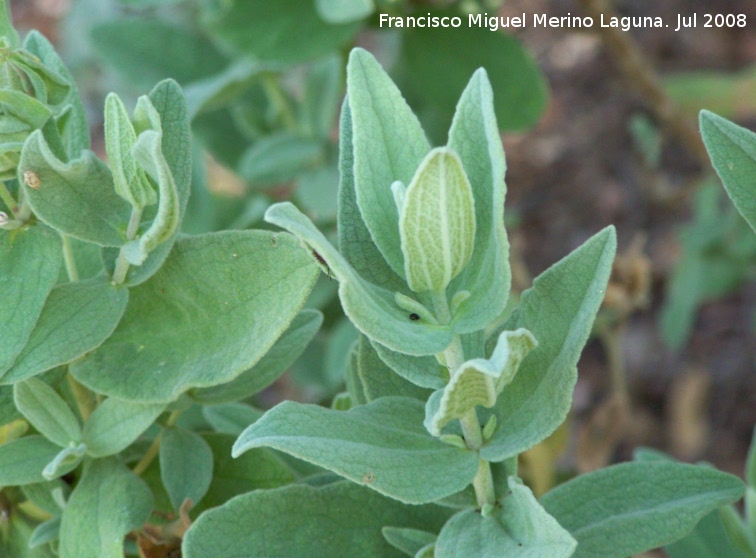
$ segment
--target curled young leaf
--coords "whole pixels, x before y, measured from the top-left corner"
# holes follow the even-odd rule
[[[433,290],[438,291],[445,289],[449,282],[460,273],[472,255],[474,246],[476,222],[472,188],[459,158],[453,150],[446,148],[436,148],[431,151],[421,163],[403,197],[404,201],[400,210],[399,226],[405,273],[408,284],[413,291]]]

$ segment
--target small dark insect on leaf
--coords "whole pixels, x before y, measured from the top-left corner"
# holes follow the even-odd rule
[[[325,269],[327,273],[329,279],[332,279],[331,271],[330,268],[326,262],[318,252],[314,250],[312,250],[312,254],[315,258]]]
[[[416,313],[411,313],[409,316],[410,320],[416,321],[420,319],[420,316]]]

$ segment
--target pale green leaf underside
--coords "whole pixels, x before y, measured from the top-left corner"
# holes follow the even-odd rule
[[[123,558],[123,537],[130,531],[140,527],[148,518],[152,508],[153,498],[148,486],[136,475],[115,459],[102,459],[89,462],[85,468],[84,473],[68,501],[63,513],[60,531],[60,545],[59,550],[61,558]]]
[[[349,411],[334,411],[317,406],[285,402],[276,407],[242,433],[234,446],[234,456],[251,448],[268,446],[318,465],[403,502],[419,504],[432,501],[457,492],[469,485],[478,469],[478,458],[474,453],[442,443],[429,435],[423,427],[424,404],[417,400],[399,397],[384,397],[366,405],[357,407]]]
[[[702,136],[714,166],[734,204],[752,228],[756,231],[756,134],[708,111],[703,110],[700,115],[700,123]]]
[[[621,558],[643,552],[677,540],[688,532],[706,515],[720,506],[735,501],[743,495],[744,485],[737,477],[709,467],[666,462],[637,462],[618,465],[580,476],[548,492],[541,501],[545,509],[579,541],[575,558]]]
[[[116,194],[113,184],[113,178],[107,166],[90,151],[84,151],[80,157],[67,163],[62,162],[52,151],[41,132],[37,130],[25,142],[18,168],[19,182],[24,183],[24,173],[29,172],[36,174],[39,186],[35,189],[24,184],[25,194],[35,214],[48,225],[68,235],[103,246],[121,247],[125,240],[125,233],[130,213],[129,203]]]
[[[293,204],[286,202],[273,205],[266,211],[265,220],[282,227],[298,237],[319,255],[327,264],[331,272],[339,282],[339,294],[345,312],[359,330],[367,336],[390,348],[407,354],[420,355],[434,354],[443,351],[451,341],[452,335],[450,330],[441,326],[422,325],[409,319],[409,313],[396,306],[393,294],[362,279],[305,215],[301,213]]]
[[[17,408],[37,430],[49,440],[60,446],[65,446],[72,442],[79,442],[81,437],[81,426],[70,408],[51,386],[40,380],[32,378],[14,386],[14,400]]]
[[[186,534],[182,548],[184,558],[248,558],[252,556],[325,558],[353,556],[363,558],[401,558],[403,554],[389,545],[382,536],[381,529],[386,525],[399,525],[420,530],[437,531],[450,514],[450,510],[433,505],[423,506],[410,506],[385,497],[352,483],[338,482],[319,488],[297,485],[266,491],[253,491],[235,498],[222,506],[201,515]],[[247,521],[251,516],[255,521]]]
[[[433,408],[433,415],[427,418],[427,426],[431,434],[439,436],[443,427],[451,420],[461,418],[478,405],[489,408],[495,404],[498,396],[514,378],[521,363],[528,353],[537,346],[537,342],[530,332],[523,328],[513,331],[505,331],[500,334],[496,347],[490,359],[473,359],[462,364],[459,369],[453,372],[450,380],[444,389],[437,408]]]
[[[573,555],[577,542],[555,519],[547,513],[534,497],[531,490],[512,477],[507,481],[511,492],[502,499],[501,508],[496,510],[490,515],[484,516],[477,510],[471,509],[460,512],[449,520],[442,530],[435,544],[435,558],[456,558],[462,556],[475,556],[484,557],[505,556],[509,558],[567,558]]]
[[[506,326],[508,330],[523,327],[529,330],[538,341],[538,347],[530,353],[512,382],[501,394],[494,409],[500,426],[488,445],[482,447],[481,454],[485,459],[498,462],[525,451],[547,437],[564,421],[571,404],[572,394],[577,377],[577,361],[591,330],[595,316],[603,299],[616,248],[616,235],[613,227],[609,227],[595,235],[565,258],[547,270],[534,280],[533,287],[524,292],[514,318]]]
[[[84,425],[83,432],[83,440],[87,445],[89,455],[95,457],[103,457],[115,454],[123,450],[129,445],[150,426],[165,408],[164,404],[137,403],[109,398],[100,404],[88,418]]]
[[[440,290],[445,289],[449,282],[461,272],[473,253],[476,225],[472,188],[457,154],[448,148],[436,148],[427,155],[420,165],[406,191],[400,211],[399,226],[405,272],[408,284],[413,291]]]
[[[400,92],[373,56],[364,50],[357,48],[351,51],[347,68],[347,91],[352,120],[352,139],[354,151],[354,180],[357,202],[363,219],[376,245],[392,269],[400,276],[404,276],[404,265],[399,237],[398,214],[390,187],[396,180],[408,185],[422,160],[428,152],[430,147],[418,120],[403,98]]]
[[[56,282],[62,259],[61,244],[57,234],[42,225],[8,232],[0,231],[0,306],[3,310],[0,320],[0,331],[2,331],[2,350],[0,350],[0,375],[8,370],[27,342],[44,306],[46,298]]]
[[[52,368],[72,361],[99,346],[113,332],[125,310],[128,299],[128,289],[114,287],[102,277],[89,280],[64,284],[56,287],[51,291],[36,325],[26,345],[11,368],[0,379],[0,383],[13,383],[46,371]]]
[[[146,283],[130,289],[130,299],[125,314],[115,331],[104,344],[70,368],[78,380],[96,391],[124,399],[147,402],[171,401],[188,388],[210,386],[230,381],[259,360],[288,326],[303,304],[316,278],[317,268],[312,259],[292,236],[260,231],[227,231],[178,240],[169,257],[158,272]]]

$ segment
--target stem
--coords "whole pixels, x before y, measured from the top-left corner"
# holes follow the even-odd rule
[[[73,252],[69,236],[65,234],[61,234],[64,260],[68,277],[70,282],[75,282],[79,280],[79,275]]]
[[[83,421],[86,421],[96,407],[96,399],[91,391],[80,383],[68,372],[66,376],[75,399],[78,409]]]
[[[277,109],[281,117],[286,128],[291,131],[296,130],[297,126],[296,120],[289,104],[278,82],[272,74],[265,72],[262,76],[262,83],[266,93],[270,101]]]
[[[120,286],[125,281],[130,265],[125,255],[124,248],[122,247],[119,253],[116,263],[112,279],[113,283]],[[142,208],[132,207],[132,211],[126,233],[127,240],[133,240],[136,236],[141,219],[142,213]]]
[[[159,452],[162,435],[162,430],[155,438],[145,454],[142,457],[132,471],[137,475],[141,475],[149,466]],[[182,411],[173,411],[167,420],[165,426],[168,427],[173,426],[177,421]]]
[[[496,498],[491,470],[489,462],[479,457],[479,467],[473,482],[477,503],[482,508],[487,505],[492,506],[496,503]],[[467,448],[478,453],[483,444],[482,429],[475,408],[471,408],[464,416],[459,419]],[[465,361],[464,349],[458,334],[454,334],[452,341],[443,354],[443,358],[451,373],[458,369]],[[433,291],[432,296],[433,303],[439,323],[448,324],[451,320],[447,299],[444,291]]]

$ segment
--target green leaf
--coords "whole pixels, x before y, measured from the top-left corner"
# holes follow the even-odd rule
[[[532,334],[523,327],[515,331],[504,331],[499,335],[496,347],[490,359],[473,359],[465,362],[456,370],[452,372],[450,381],[443,390],[440,400],[434,401],[433,412],[429,414],[430,405],[426,407],[426,426],[432,435],[441,436],[441,430],[450,420],[462,418],[478,405],[489,408],[493,407],[499,395],[513,380],[523,360],[538,344]]]
[[[0,486],[15,486],[42,482],[46,480],[42,475],[42,471],[49,462],[54,459],[60,450],[59,446],[49,441],[45,437],[37,435],[30,435],[0,445]]]
[[[320,57],[346,44],[354,35],[360,27],[359,23],[332,25],[325,22],[318,15],[313,1],[303,3],[299,0],[279,0],[275,3],[264,0],[234,0],[223,3],[223,7],[210,9],[206,20],[208,31],[221,42],[242,53],[264,61],[272,61],[293,64]]]
[[[72,494],[63,512],[60,530],[59,552],[62,558],[120,558],[124,556],[123,546],[125,534],[142,526],[149,516],[152,508],[153,498],[148,488],[142,480],[115,459],[102,459],[89,462],[85,468],[84,473]]]
[[[454,112],[454,107],[470,76],[479,68],[486,68],[496,95],[494,106],[503,130],[522,130],[535,124],[546,106],[548,96],[546,82],[536,63],[517,38],[509,34],[491,32],[488,28],[468,27],[464,26],[451,32],[442,28],[410,28],[403,30],[401,47],[396,72],[411,104],[423,112],[432,112],[440,130],[445,130]]]
[[[396,180],[408,185],[429,150],[430,146],[417,119],[402,97],[400,92],[372,55],[364,50],[357,48],[351,52],[347,69],[347,89],[352,121],[353,162],[354,184],[359,210],[375,244],[394,272],[403,277],[405,266],[399,239],[399,216],[390,187]]]
[[[59,515],[39,524],[34,530],[29,538],[29,548],[35,548],[41,546],[47,543],[58,539],[61,519]]]
[[[339,172],[340,176],[338,200],[338,243],[340,252],[360,277],[389,291],[402,292],[407,295],[411,294],[403,278],[390,267],[375,244],[362,216],[358,205],[355,187],[354,153],[352,116],[347,97],[343,103],[339,126]]]
[[[107,166],[90,151],[84,151],[80,157],[67,163],[60,160],[53,152],[41,132],[37,131],[30,135],[24,145],[18,168],[19,182],[24,183],[25,194],[35,214],[48,225],[68,235],[103,246],[120,246],[124,243],[126,227],[129,219],[130,209],[128,203],[116,194],[113,185],[113,179]],[[30,176],[34,177],[33,188],[29,186]]]
[[[684,536],[706,515],[720,506],[741,498],[744,489],[742,481],[732,475],[708,467],[666,462],[638,462],[621,464],[580,476],[548,492],[540,502],[579,542],[575,557],[619,558],[643,552],[672,542]]]
[[[406,505],[350,483],[338,482],[320,488],[298,485],[267,491],[256,491],[237,497],[221,507],[207,512],[200,516],[185,535],[182,549],[184,558],[226,558],[230,556],[306,556],[310,558],[331,558],[337,556],[358,556],[368,558],[394,558],[403,556],[385,541],[381,533],[382,526],[396,524],[422,530],[437,531],[450,514],[449,510],[433,505],[419,507]]]
[[[462,556],[505,556],[514,558],[531,557],[567,558],[572,556],[577,544],[574,538],[553,517],[549,515],[537,501],[529,488],[513,477],[509,477],[508,485],[511,492],[502,499],[501,508],[497,508],[489,515],[481,514],[478,510],[470,509],[458,513],[448,521],[441,531],[435,545],[435,557],[440,558],[448,558]]]
[[[202,414],[205,419],[215,431],[232,435],[237,436],[243,432],[243,430],[263,416],[263,411],[244,403],[225,403],[218,405],[208,405],[202,407]]]
[[[146,130],[140,134],[133,148],[133,156],[158,186],[159,195],[157,212],[150,226],[140,235],[138,239],[127,242],[124,248],[124,252],[129,262],[134,265],[142,265],[150,253],[160,244],[173,239],[174,235],[178,230],[181,217],[181,204],[176,185],[166,159],[163,155],[161,142],[162,134],[152,130]]]
[[[213,472],[210,486],[201,502],[193,511],[197,513],[223,504],[235,496],[256,490],[277,488],[294,482],[294,474],[279,456],[267,449],[256,449],[236,458],[232,458],[231,453],[235,436],[219,433],[206,433],[201,436],[212,450],[213,462]]]
[[[721,508],[704,517],[687,536],[665,547],[665,552],[672,558],[748,558],[749,555],[735,545],[730,537],[723,524],[720,512]]]
[[[382,533],[387,542],[392,546],[410,556],[414,556],[422,549],[430,544],[434,544],[438,535],[421,530],[395,527],[383,527]]]
[[[366,401],[369,402],[382,397],[393,396],[411,397],[424,402],[430,395],[430,391],[415,385],[397,374],[381,360],[369,340],[365,336],[360,336],[357,363],[357,371]]]
[[[321,18],[328,23],[336,24],[353,22],[367,17],[372,13],[375,8],[373,0],[316,0],[316,7]]]
[[[47,480],[52,480],[58,478],[75,469],[81,462],[86,454],[87,448],[86,444],[82,443],[77,444],[73,442],[60,450],[55,456],[45,467],[42,472],[42,476]]]
[[[57,125],[65,151],[69,159],[77,158],[83,150],[89,149],[90,145],[89,127],[83,103],[74,79],[49,40],[36,30],[31,30],[24,40],[24,47],[39,58],[40,62],[47,68],[52,69],[66,81],[67,95],[61,102],[62,108],[57,115]]]
[[[9,42],[9,46],[15,49],[21,45],[18,33],[13,26],[10,8],[10,0],[3,0],[0,9],[0,36],[6,37]]]
[[[469,484],[478,470],[478,457],[474,453],[442,443],[428,435],[422,425],[423,403],[414,399],[395,397],[384,397],[366,405],[357,407],[349,411],[335,411],[312,405],[305,405],[288,402],[281,403],[244,431],[234,445],[233,455],[238,455],[251,448],[268,446],[318,465],[403,502],[419,504],[432,501],[457,492]]]
[[[432,328],[427,328],[409,319],[407,312],[396,305],[393,294],[362,279],[333,247],[307,217],[289,202],[274,204],[266,211],[265,220],[277,225],[296,235],[313,250],[313,260],[318,255],[325,263],[330,271],[339,281],[339,295],[345,312],[359,330],[370,338],[398,351],[415,355],[435,354],[444,350],[451,341],[452,334],[448,327],[437,326]]]
[[[448,146],[458,153],[472,187],[475,200],[475,217],[476,229],[473,255],[467,266],[447,290],[453,293],[473,286],[470,297],[462,303],[453,318],[455,330],[461,333],[473,332],[484,328],[494,321],[504,310],[509,296],[511,277],[509,262],[509,247],[504,221],[503,211],[506,189],[504,178],[506,167],[505,158],[494,110],[493,92],[486,73],[482,69],[475,72],[459,100],[448,137]]]
[[[46,298],[55,284],[62,261],[62,255],[60,239],[55,233],[46,227],[36,226],[8,232],[0,231],[0,306],[3,310],[0,326],[2,332],[2,349],[0,353],[0,374],[8,370],[27,342],[42,311]]]
[[[170,427],[162,431],[159,455],[162,481],[169,495],[175,511],[179,509],[185,499],[189,499],[194,504],[198,503],[205,494],[210,485],[213,475],[213,455],[210,447],[198,434],[178,427]]]
[[[170,77],[185,85],[193,81],[206,78],[216,73],[227,64],[227,60],[205,36],[158,18],[140,19],[127,19],[121,18],[98,25],[90,32],[95,52],[106,60],[108,64],[122,75],[126,83],[133,84],[136,89],[145,90],[160,80]]]
[[[244,399],[258,393],[278,379],[299,357],[312,340],[322,324],[323,316],[318,310],[304,309],[296,316],[287,329],[264,356],[251,368],[240,375],[230,382],[212,387],[192,390],[191,395],[195,401],[206,404],[219,403]]]
[[[270,186],[290,181],[306,170],[313,167],[324,158],[322,141],[297,136],[286,132],[281,132],[269,135],[257,141],[243,154],[238,167],[238,174],[254,186]]]
[[[756,134],[706,110],[700,112],[700,126],[703,139],[712,161],[712,163],[734,204],[752,228],[756,231],[756,187],[754,183],[756,179]]]
[[[68,405],[55,391],[52,387],[40,380],[32,378],[14,385],[14,399],[17,408],[37,430],[49,440],[60,446],[65,447],[71,442],[79,442],[81,438],[81,427],[76,417]]]
[[[322,140],[328,140],[334,128],[338,106],[343,93],[343,62],[338,54],[332,54],[320,61],[313,63],[309,68],[305,85],[304,98],[300,106],[300,111],[299,119],[304,130],[309,137],[318,138]]]
[[[153,404],[137,403],[109,398],[100,404],[85,422],[83,430],[83,440],[88,446],[88,455],[95,457],[103,457],[115,454],[126,448],[150,426],[165,408],[165,404]]]
[[[13,383],[43,372],[52,368],[72,361],[99,346],[114,330],[125,310],[128,299],[128,290],[112,286],[110,282],[100,277],[89,280],[64,284],[56,287],[51,291],[36,325],[26,345],[11,368],[0,379],[0,383]]]
[[[423,159],[406,191],[400,183],[392,187],[396,195],[401,195],[399,225],[405,273],[409,287],[415,292],[428,290],[439,291],[445,289],[449,282],[459,274],[468,262],[473,253],[476,223],[472,188],[457,154],[448,148],[435,148]]]
[[[488,444],[481,449],[481,457],[491,461],[502,461],[532,447],[552,433],[564,420],[570,408],[574,386],[577,379],[577,361],[591,331],[595,316],[603,299],[616,249],[616,235],[613,227],[609,227],[595,235],[565,258],[545,271],[533,281],[533,287],[522,294],[520,305],[503,329],[527,328],[538,341],[538,346],[523,363],[515,378],[499,397],[494,409],[500,426]]]
[[[751,441],[748,452],[745,468],[745,478],[747,485],[756,490],[756,426],[752,433]]]
[[[71,367],[72,372],[78,380],[95,391],[123,399],[147,402],[169,402],[191,387],[205,387],[228,382],[253,365],[262,357],[289,325],[303,304],[314,282],[317,270],[312,259],[292,236],[261,231],[228,231],[178,240],[169,258],[149,281],[130,290],[130,300],[124,316],[115,331],[104,344]]]
[[[188,109],[191,120],[203,113],[227,107],[235,100],[251,88],[263,73],[277,71],[278,65],[270,63],[264,63],[244,58],[233,62],[223,71],[201,80],[192,82],[185,90]]]
[[[435,356],[412,356],[391,350],[377,342],[373,341],[372,346],[382,361],[388,365],[394,372],[418,386],[433,389],[442,389],[449,380],[449,372],[447,368],[439,363]]]
[[[140,166],[132,153],[132,149],[137,141],[137,135],[125,106],[119,97],[114,93],[110,93],[105,100],[104,117],[104,127],[105,145],[111,170],[113,173],[114,187],[119,196],[126,200],[134,208],[140,210],[157,202],[157,194],[147,179],[144,169]]]
[[[168,165],[178,196],[179,221],[183,219],[191,188],[192,157],[191,152],[191,135],[186,105],[181,88],[175,81],[165,80],[156,85],[149,95],[149,102],[159,116],[162,133],[161,152]],[[171,237],[155,248],[141,265],[130,267],[124,285],[131,286],[141,284],[152,276],[161,266],[171,251],[178,229],[176,229]],[[106,250],[104,256],[106,266],[111,272],[119,252]],[[143,216],[143,222],[155,217],[156,206],[150,206]],[[145,118],[137,118],[138,106],[135,112],[135,123],[156,115],[145,115]],[[166,206],[165,210],[173,210],[174,206]],[[137,133],[144,130],[137,125]],[[149,129],[158,130],[152,124]],[[149,103],[144,103],[145,109]]]

